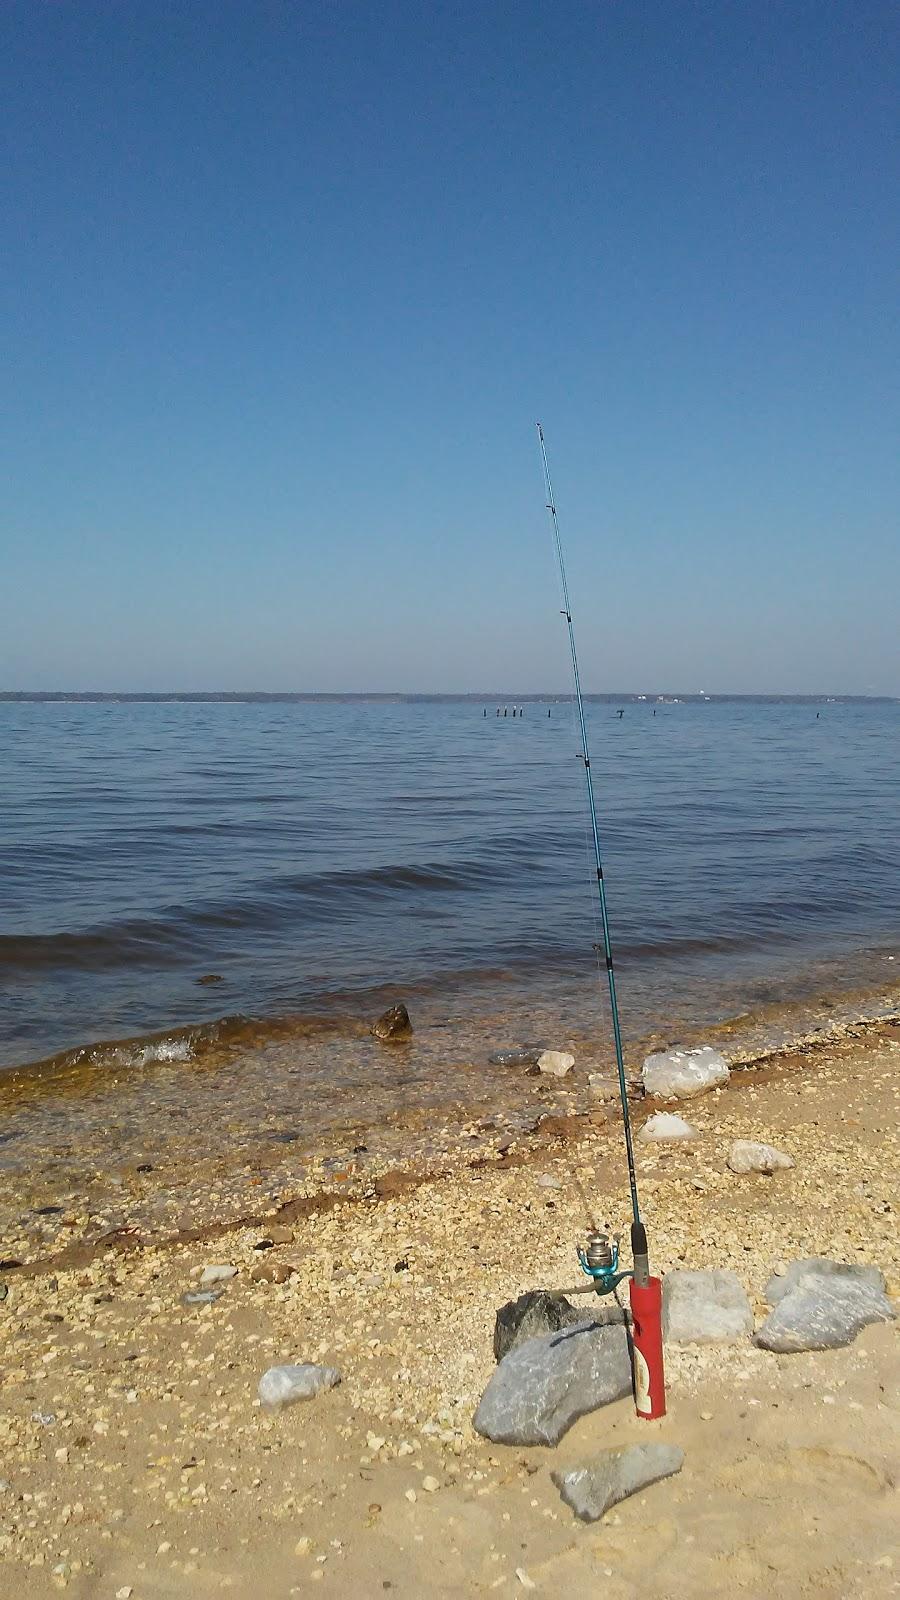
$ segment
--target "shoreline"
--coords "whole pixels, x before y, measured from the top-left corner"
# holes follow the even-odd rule
[[[473,1407],[493,1367],[491,1339],[495,1308],[531,1286],[565,1287],[578,1277],[573,1247],[593,1209],[624,1215],[624,1175],[613,1116],[601,1126],[578,1118],[487,1161],[457,1159],[379,1196],[339,1195],[305,1214],[263,1209],[264,1226],[228,1225],[214,1237],[154,1239],[122,1252],[109,1242],[83,1267],[42,1262],[32,1273],[3,1273],[4,1528],[0,1559],[14,1564],[23,1600],[68,1588],[77,1600],[131,1588],[135,1600],[230,1591],[237,1599],[330,1591],[369,1600],[389,1586],[398,1599],[522,1592],[519,1567],[539,1591],[625,1600],[759,1593],[866,1599],[890,1594],[897,1379],[896,1327],[868,1327],[847,1350],[777,1358],[752,1346],[669,1349],[669,1416],[659,1424],[637,1424],[626,1401],[581,1420],[554,1451],[491,1446],[471,1431]],[[760,1315],[767,1274],[800,1254],[877,1262],[896,1301],[900,1290],[900,1248],[891,1206],[897,1192],[897,1023],[883,1022],[743,1064],[726,1088],[690,1101],[684,1109],[701,1134],[692,1147],[637,1146],[654,1267],[723,1266],[736,1269]],[[575,1462],[592,1449],[652,1436],[686,1448],[686,1471],[588,1529],[573,1523],[549,1480],[550,1468]],[[344,1382],[331,1395],[271,1418],[254,1403],[258,1375],[276,1360],[322,1360],[341,1368]],[[797,1166],[770,1179],[731,1175],[723,1161],[731,1137],[768,1138],[794,1155]],[[215,1304],[189,1309],[179,1300],[203,1263],[232,1262],[239,1270]]]

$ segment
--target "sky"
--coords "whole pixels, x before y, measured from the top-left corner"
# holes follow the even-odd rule
[[[549,448],[585,687],[592,691],[899,693],[898,333],[900,12],[886,0],[572,0],[423,4],[418,0],[108,0],[7,0],[0,12],[0,550],[0,689],[562,692],[570,671],[534,426],[541,419]]]

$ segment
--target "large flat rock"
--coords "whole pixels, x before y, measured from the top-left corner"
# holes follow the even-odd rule
[[[660,1442],[649,1442],[603,1452],[583,1466],[565,1471],[556,1471],[551,1475],[564,1501],[580,1520],[598,1521],[609,1508],[651,1484],[680,1471],[684,1460],[684,1451],[677,1445]]]
[[[786,1274],[771,1278],[766,1288],[766,1299],[775,1306],[755,1335],[755,1344],[780,1354],[842,1347],[850,1343],[864,1327],[873,1322],[893,1320],[895,1313],[886,1295],[884,1276],[873,1266],[843,1264],[822,1257],[792,1263]]]
[[[474,1417],[475,1431],[495,1442],[517,1445],[554,1445],[578,1418],[628,1393],[631,1389],[631,1366],[626,1330],[623,1323],[600,1325],[586,1320],[561,1331],[530,1339],[509,1352],[499,1363],[484,1392]]]

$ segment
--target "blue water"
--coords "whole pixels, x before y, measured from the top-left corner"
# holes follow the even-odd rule
[[[429,1008],[492,1006],[499,988],[572,1002],[592,981],[593,906],[582,771],[569,703],[529,702],[522,717],[496,718],[496,702],[465,702],[0,702],[0,763],[5,797],[0,845],[0,1066],[19,1064],[80,1045],[242,1014],[265,1020],[310,1012],[365,1014],[398,995]],[[588,712],[613,932],[631,1030],[715,995],[733,1009],[810,982],[845,985],[874,974],[900,940],[900,704],[896,703],[650,702],[590,703]]]

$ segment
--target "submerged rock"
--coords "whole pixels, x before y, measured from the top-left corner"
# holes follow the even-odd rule
[[[730,1075],[728,1066],[722,1054],[709,1046],[686,1049],[675,1047],[669,1050],[651,1054],[644,1061],[642,1071],[643,1084],[647,1094],[658,1098],[690,1098],[727,1083]]]
[[[493,1346],[495,1360],[499,1362],[512,1350],[529,1339],[556,1332],[586,1320],[584,1310],[573,1306],[564,1295],[544,1290],[532,1290],[503,1305],[496,1313]]]
[[[407,1008],[401,1003],[388,1009],[372,1024],[371,1033],[381,1041],[397,1041],[409,1038],[413,1031]]]
[[[259,1398],[263,1405],[273,1409],[312,1398],[318,1394],[337,1385],[341,1380],[341,1374],[337,1369],[314,1364],[303,1363],[281,1365],[270,1368],[261,1377],[258,1387]]]
[[[537,1066],[540,1074],[562,1077],[566,1075],[575,1067],[575,1056],[568,1052],[555,1050],[546,1050],[541,1052],[537,1059]]]
[[[670,1343],[723,1343],[742,1339],[753,1332],[753,1314],[747,1295],[735,1272],[724,1270],[677,1270],[666,1273],[663,1280],[662,1319],[664,1339]]]
[[[659,1112],[650,1116],[640,1129],[638,1135],[639,1140],[643,1142],[688,1141],[698,1137],[698,1130],[679,1115],[673,1113]]]
[[[585,1465],[574,1469],[554,1471],[551,1475],[564,1501],[582,1521],[598,1521],[609,1508],[651,1484],[680,1471],[684,1460],[684,1451],[677,1445],[660,1442],[648,1442],[603,1452]]]
[[[893,1320],[895,1313],[886,1295],[884,1275],[872,1265],[850,1265],[823,1258],[811,1258],[793,1263],[786,1274],[772,1278],[766,1286],[765,1297],[774,1308],[757,1332],[754,1342],[762,1348],[782,1354],[841,1347],[849,1344],[866,1324]]]
[[[778,1170],[786,1170],[794,1167],[795,1163],[791,1156],[766,1143],[738,1140],[732,1144],[727,1160],[728,1169],[737,1174],[756,1172],[770,1175]]]
[[[601,1325],[585,1320],[559,1332],[527,1340],[502,1358],[485,1390],[473,1419],[475,1431],[495,1442],[517,1445],[554,1445],[578,1418],[626,1394],[631,1390],[631,1366],[626,1329],[623,1323]]]
[[[495,1052],[489,1056],[489,1063],[493,1065],[531,1067],[536,1066],[542,1051],[541,1046],[521,1046],[502,1050]]]

